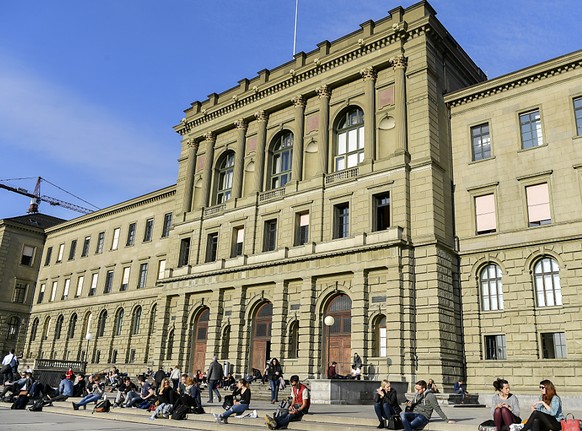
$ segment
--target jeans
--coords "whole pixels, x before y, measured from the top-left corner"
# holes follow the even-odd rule
[[[249,406],[248,404],[244,404],[240,403],[234,405],[219,416],[224,419],[225,419],[232,415],[233,414],[240,414],[247,410]]]
[[[271,391],[271,401],[277,401],[278,399],[279,384],[279,380],[278,379],[276,380],[269,380],[269,383]]]
[[[89,403],[94,402],[95,402],[101,399],[101,395],[97,394],[90,394],[86,396],[77,403],[77,406],[84,406]]]
[[[302,418],[304,414],[303,412],[297,412],[293,414],[289,413],[280,415],[282,416],[275,417],[275,421],[277,422],[277,428],[283,428],[287,427],[288,424],[293,421],[300,421]]]
[[[375,403],[374,405],[374,409],[379,422],[383,422],[383,419],[387,419],[396,414],[393,407],[389,404],[380,402],[381,403]]]
[[[218,382],[218,380],[210,380],[208,384],[209,392],[209,401],[212,402],[213,400],[213,393],[216,393],[217,396],[219,401],[221,400],[221,397],[219,392],[217,388]]]
[[[406,431],[414,431],[418,429],[423,428],[429,421],[429,419],[422,415],[418,413],[408,412],[402,412],[400,415],[403,425],[403,429]]]

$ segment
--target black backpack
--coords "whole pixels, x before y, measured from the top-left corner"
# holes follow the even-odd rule
[[[11,407],[11,409],[25,409],[27,405],[29,400],[28,396],[24,395],[13,398],[15,399]]]
[[[31,406],[29,406],[28,410],[32,412],[39,412],[43,410],[44,401],[41,399],[36,399]]]
[[[171,418],[174,420],[183,420],[187,419],[187,413],[189,412],[189,408],[186,406],[182,404],[177,407],[172,413]]]
[[[103,400],[97,401],[97,402],[92,412],[92,413],[97,412],[109,412],[111,408],[111,403],[109,400],[105,399]]]

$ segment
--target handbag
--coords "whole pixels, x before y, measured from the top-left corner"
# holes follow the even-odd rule
[[[386,428],[389,429],[394,430],[398,430],[403,429],[403,426],[402,421],[399,415],[393,415],[388,418],[386,422]]]
[[[561,421],[561,430],[564,431],[580,431],[580,422],[582,422],[578,419],[575,419],[574,415],[572,413],[568,413],[565,419]],[[568,418],[568,416],[571,416],[571,419]]]
[[[490,419],[483,422],[478,426],[478,431],[498,431],[493,420]]]

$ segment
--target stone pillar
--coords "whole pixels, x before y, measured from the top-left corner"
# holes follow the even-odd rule
[[[368,309],[369,305],[368,298],[368,290],[366,287],[367,281],[364,271],[356,271],[353,276],[351,289],[352,293],[352,335],[351,339],[352,355],[357,352],[361,356],[364,363],[367,361],[366,349],[367,341],[367,331],[369,327],[368,316]]]
[[[180,294],[177,299],[175,318],[174,338],[176,346],[174,350],[175,356],[173,359],[176,363],[168,365],[173,366],[177,365],[181,369],[183,373],[189,371],[188,368],[189,364],[187,363],[189,347],[187,343],[190,339],[188,332],[189,331],[188,308],[188,302],[186,294]]]
[[[288,345],[287,338],[289,334],[287,334],[285,329],[288,303],[287,305],[287,299],[288,285],[285,281],[277,281],[273,293],[273,306],[271,340],[271,356],[278,358],[283,364],[286,357],[287,359],[287,349]]]
[[[291,100],[295,107],[295,131],[293,147],[292,179],[296,181],[301,181],[303,177],[302,173],[303,171],[303,164],[304,130],[304,115],[306,103],[304,98],[300,95],[295,97]]]
[[[231,366],[235,373],[243,376],[247,374],[248,362],[247,364],[250,345],[250,341],[249,337],[251,329],[246,328],[249,322],[245,322],[245,306],[247,298],[247,290],[244,286],[232,293],[232,307],[229,322],[231,330],[230,337],[230,342],[231,346],[230,351],[229,358],[231,362]]]
[[[240,198],[241,196],[243,179],[243,171],[245,144],[247,125],[244,119],[239,119],[234,124],[237,130],[237,137],[235,157],[234,174],[232,192],[232,198]]]
[[[365,141],[364,152],[364,163],[368,163],[374,161],[376,156],[376,141],[375,137],[376,133],[375,115],[376,111],[375,98],[375,83],[377,75],[373,67],[369,66],[361,70],[360,72],[365,84],[365,101],[364,124],[364,137]]]
[[[185,142],[188,148],[187,165],[184,192],[182,203],[183,204],[182,209],[184,213],[192,211],[192,207],[194,188],[194,179],[197,157],[197,153],[199,145],[198,141],[190,139]]]
[[[331,94],[331,90],[326,84],[316,88],[319,100],[319,136],[318,149],[320,160],[320,164],[318,172],[315,173],[319,175],[326,174],[328,171],[328,165],[329,155],[328,151],[329,139],[329,103]]]
[[[404,154],[407,150],[407,113],[406,90],[406,77],[405,75],[407,63],[407,59],[402,55],[390,58],[392,64],[395,76],[395,114],[394,114],[396,121],[396,145],[395,154]]]
[[[216,136],[211,132],[209,132],[204,135],[204,137],[206,144],[206,150],[204,163],[203,180],[203,198],[202,202],[205,207],[209,206],[210,202],[211,185],[212,177],[213,160],[214,156],[214,147]]]
[[[263,183],[264,165],[266,141],[266,131],[268,118],[268,114],[264,111],[260,111],[255,114],[258,124],[258,132],[256,154],[255,159],[255,190],[259,192],[263,191]]]
[[[300,308],[298,313],[299,327],[299,341],[298,368],[296,374],[312,378],[317,377],[321,372],[320,368],[325,368],[325,364],[320,364],[322,356],[321,353],[322,348],[321,327],[322,323],[321,318],[321,314],[314,308],[317,301],[317,291],[315,281],[312,277],[303,278],[303,284],[301,292]]]

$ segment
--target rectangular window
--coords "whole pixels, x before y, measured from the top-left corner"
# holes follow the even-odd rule
[[[471,128],[472,156],[472,160],[475,161],[491,158],[491,148],[489,127],[488,122],[480,125],[472,127]]]
[[[162,233],[162,238],[168,237],[169,235],[172,222],[172,213],[168,213],[164,215],[164,219]]]
[[[45,256],[45,261],[44,265],[47,266],[51,263],[50,262],[52,254],[52,247],[49,247]]]
[[[130,275],[130,267],[126,267],[123,269],[123,273],[122,282],[120,287],[120,291],[126,291],[128,287],[129,283]]]
[[[25,245],[23,248],[21,259],[21,265],[32,266],[35,249],[34,247]]]
[[[113,270],[108,270],[106,274],[105,284],[104,289],[104,293],[110,293],[112,289],[113,282],[114,272]]]
[[[540,184],[526,187],[526,191],[528,214],[528,227],[551,224],[550,205],[549,192],[547,183]]]
[[[135,349],[131,349],[130,351],[129,362],[131,364],[135,363],[136,355],[136,351]]]
[[[543,145],[541,122],[540,111],[538,109],[525,113],[519,115],[522,148],[525,149]]]
[[[205,262],[212,262],[216,261],[217,256],[218,244],[218,233],[212,233],[207,236],[206,253]]]
[[[574,109],[574,113],[575,117],[577,134],[578,136],[582,136],[582,97],[578,97],[573,100]]]
[[[98,273],[93,273],[92,276],[90,289],[88,293],[88,296],[94,296],[96,292],[98,281]]]
[[[15,286],[13,298],[12,302],[15,303],[19,304],[23,304],[25,303],[26,295],[28,288],[28,283],[22,282],[17,280]]]
[[[142,263],[140,266],[139,272],[139,276],[137,288],[144,288],[146,287],[147,277],[148,267],[148,263]]]
[[[65,300],[68,299],[69,292],[70,288],[70,279],[65,279],[63,294],[61,298],[61,300]]]
[[[541,333],[542,357],[545,359],[562,359],[567,357],[566,341],[565,337],[565,333],[561,332],[556,333]]]
[[[496,232],[496,219],[495,202],[494,193],[486,195],[475,197],[475,210],[476,228],[477,234],[483,234]]]
[[[50,298],[49,302],[54,302],[54,301],[56,297],[56,293],[58,286],[58,281],[53,281],[52,285]]]
[[[263,251],[267,252],[272,251],[276,249],[277,231],[277,222],[276,218],[271,220],[267,220],[264,225],[264,232]]]
[[[98,235],[98,241],[95,254],[101,254],[103,251],[104,246],[105,232],[100,232]]]
[[[180,250],[178,263],[178,267],[180,267],[188,265],[189,260],[190,242],[190,238],[183,238],[180,243]]]
[[[115,228],[113,234],[113,238],[112,243],[111,250],[117,250],[118,248],[119,242],[120,228]]]
[[[296,214],[296,223],[295,244],[296,246],[301,245],[308,243],[309,239],[309,229],[310,217],[309,212],[305,212]]]
[[[62,262],[64,253],[64,248],[65,244],[60,244],[57,258],[56,263],[58,263]]]
[[[71,243],[68,259],[69,261],[74,259],[76,251],[77,241],[78,240],[72,240]]]
[[[153,218],[146,220],[146,224],[144,232],[144,237],[142,241],[147,242],[152,240],[153,224],[154,220]]]
[[[231,257],[235,257],[243,255],[244,237],[244,227],[238,227],[233,229],[233,241],[232,246]]]
[[[490,335],[485,337],[485,359],[490,360],[503,360],[507,359],[506,348],[506,340],[505,335]]]
[[[77,298],[81,296],[84,282],[84,276],[79,276],[77,284],[77,287],[76,291],[75,296]]]
[[[334,227],[333,238],[336,239],[341,238],[345,238],[349,236],[349,203],[345,203],[334,206]]]
[[[165,276],[166,260],[164,259],[162,260],[160,260],[158,266],[158,280],[165,278]]]
[[[42,285],[41,283],[39,294],[37,301],[39,304],[43,302],[46,286],[47,285],[43,283]]]
[[[388,229],[390,226],[390,193],[382,193],[384,194],[374,195],[374,231],[379,231]]]
[[[135,239],[136,227],[136,223],[131,223],[129,226],[128,230],[128,234],[126,244],[126,246],[130,246],[134,245]]]
[[[84,240],[82,252],[81,257],[87,257],[89,252],[90,242],[90,236],[86,236]]]

